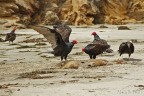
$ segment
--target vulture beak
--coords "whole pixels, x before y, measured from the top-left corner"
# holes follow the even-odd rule
[[[78,44],[78,42],[77,40],[75,44]]]
[[[73,40],[73,44],[77,44],[78,42],[75,40]]]
[[[85,52],[85,48],[82,48],[82,52]]]

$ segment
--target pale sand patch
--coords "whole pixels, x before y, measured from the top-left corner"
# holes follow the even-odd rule
[[[74,48],[68,57],[68,60],[76,60],[81,61],[79,67],[75,69],[62,69],[56,65],[61,62],[59,57],[55,57],[48,52],[52,50],[49,43],[45,42],[46,44],[42,45],[38,45],[39,42],[33,40],[33,39],[42,38],[44,37],[32,30],[17,30],[18,35],[16,41],[13,42],[16,44],[10,44],[7,42],[0,42],[1,45],[0,50],[0,85],[5,86],[0,88],[0,96],[144,96],[143,90],[144,80],[144,34],[143,29],[144,31],[144,25],[126,25],[132,30],[118,30],[118,25],[105,25],[109,28],[99,28],[100,24],[89,28],[77,28],[72,26],[73,31],[70,37],[70,40],[77,39],[79,43]],[[89,57],[87,54],[81,53],[81,48],[86,46],[90,42],[94,39],[91,34],[91,32],[95,31],[99,34],[101,38],[106,39],[111,46],[115,53],[109,53],[111,54],[105,53],[98,56],[97,59],[103,59],[109,62],[109,63],[103,66],[92,66],[94,67],[87,66],[91,63],[82,61],[89,61]],[[134,55],[133,53],[129,62],[128,59],[128,55],[123,55],[120,59],[124,58],[124,62],[117,64],[116,60],[120,57],[117,51],[120,43],[124,41],[128,41],[132,39],[138,41],[134,43],[136,49]],[[0,33],[6,33],[11,30],[0,30]],[[35,42],[21,42],[26,40],[31,39]],[[0,38],[4,38],[3,34]]]

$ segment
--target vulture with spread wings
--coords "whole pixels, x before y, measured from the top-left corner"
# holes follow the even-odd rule
[[[68,42],[68,43],[64,41],[60,33],[55,30],[56,29],[52,29],[42,26],[33,26],[31,27],[39,33],[43,35],[52,46],[52,48],[54,51],[53,52],[54,56],[61,56],[61,60],[65,59],[66,61],[67,57],[67,56],[71,51],[75,43],[76,45],[77,43],[77,41],[75,40],[71,41],[73,42]]]

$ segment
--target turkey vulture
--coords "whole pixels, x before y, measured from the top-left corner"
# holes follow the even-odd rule
[[[78,41],[74,40],[71,42],[67,42],[69,43],[64,42],[64,40],[62,38],[61,34],[57,32],[56,31],[55,29],[51,29],[43,26],[33,26],[31,27],[39,33],[43,35],[52,46],[52,48],[54,51],[53,52],[54,56],[61,56],[61,62],[63,59],[67,60],[67,56],[71,51],[75,43],[76,44],[78,43],[76,42]]]
[[[93,32],[91,35],[95,36],[94,37],[93,43],[97,43],[104,44],[108,45],[107,41],[103,39],[102,40],[96,32]],[[106,52],[111,53],[114,51],[111,49],[110,50],[110,46],[107,50],[106,48]]]
[[[123,42],[120,44],[118,52],[119,52],[120,56],[123,54],[129,54],[129,59],[132,53],[134,53],[134,46],[132,42],[130,41],[126,41],[128,42]]]
[[[17,28],[16,25],[11,32],[6,34],[6,36],[5,41],[9,41],[9,43],[11,42],[14,43],[12,42],[16,39],[16,35],[15,32]]]
[[[90,43],[92,44],[88,44],[85,48],[82,48],[82,51],[88,54],[90,58],[91,59],[95,59],[97,55],[102,54],[105,50],[106,52],[106,48],[107,50],[110,46],[108,44],[94,43]]]
[[[56,31],[57,32],[61,34],[62,38],[64,41],[65,42],[69,43],[67,42],[69,42],[69,37],[72,31],[72,30],[69,26],[64,23],[59,23],[61,24],[55,25],[53,27]]]

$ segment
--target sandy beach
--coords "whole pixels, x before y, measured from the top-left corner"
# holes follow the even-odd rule
[[[68,62],[71,61],[78,62],[78,67],[73,69],[69,68],[60,67],[66,62],[61,62],[59,57],[55,57],[49,52],[52,51],[51,46],[42,35],[39,34],[35,31],[31,29],[20,29],[16,31],[17,37],[13,44],[9,44],[9,42],[0,42],[0,96],[144,96],[144,31],[144,25],[140,24],[129,24],[125,26],[127,26],[132,30],[118,30],[118,25],[104,25],[109,28],[99,28],[100,25],[93,26],[87,27],[77,27],[71,26],[72,30],[72,33],[70,37],[70,41],[76,39],[78,43],[73,49],[71,53],[68,56]],[[103,39],[107,40],[108,43],[114,51],[113,53],[105,53],[97,56],[96,60],[90,60],[88,55],[84,53],[80,50],[93,40],[93,36],[90,34],[95,31]],[[135,52],[131,56],[129,61],[127,53],[119,57],[118,50],[120,44],[125,41],[129,41],[132,40],[135,46]],[[102,66],[91,66],[92,62],[94,62],[97,60],[106,60],[107,63]],[[6,33],[10,32],[10,28],[9,30],[0,30],[0,38],[5,38]],[[120,59],[120,62],[117,62],[118,58]]]

